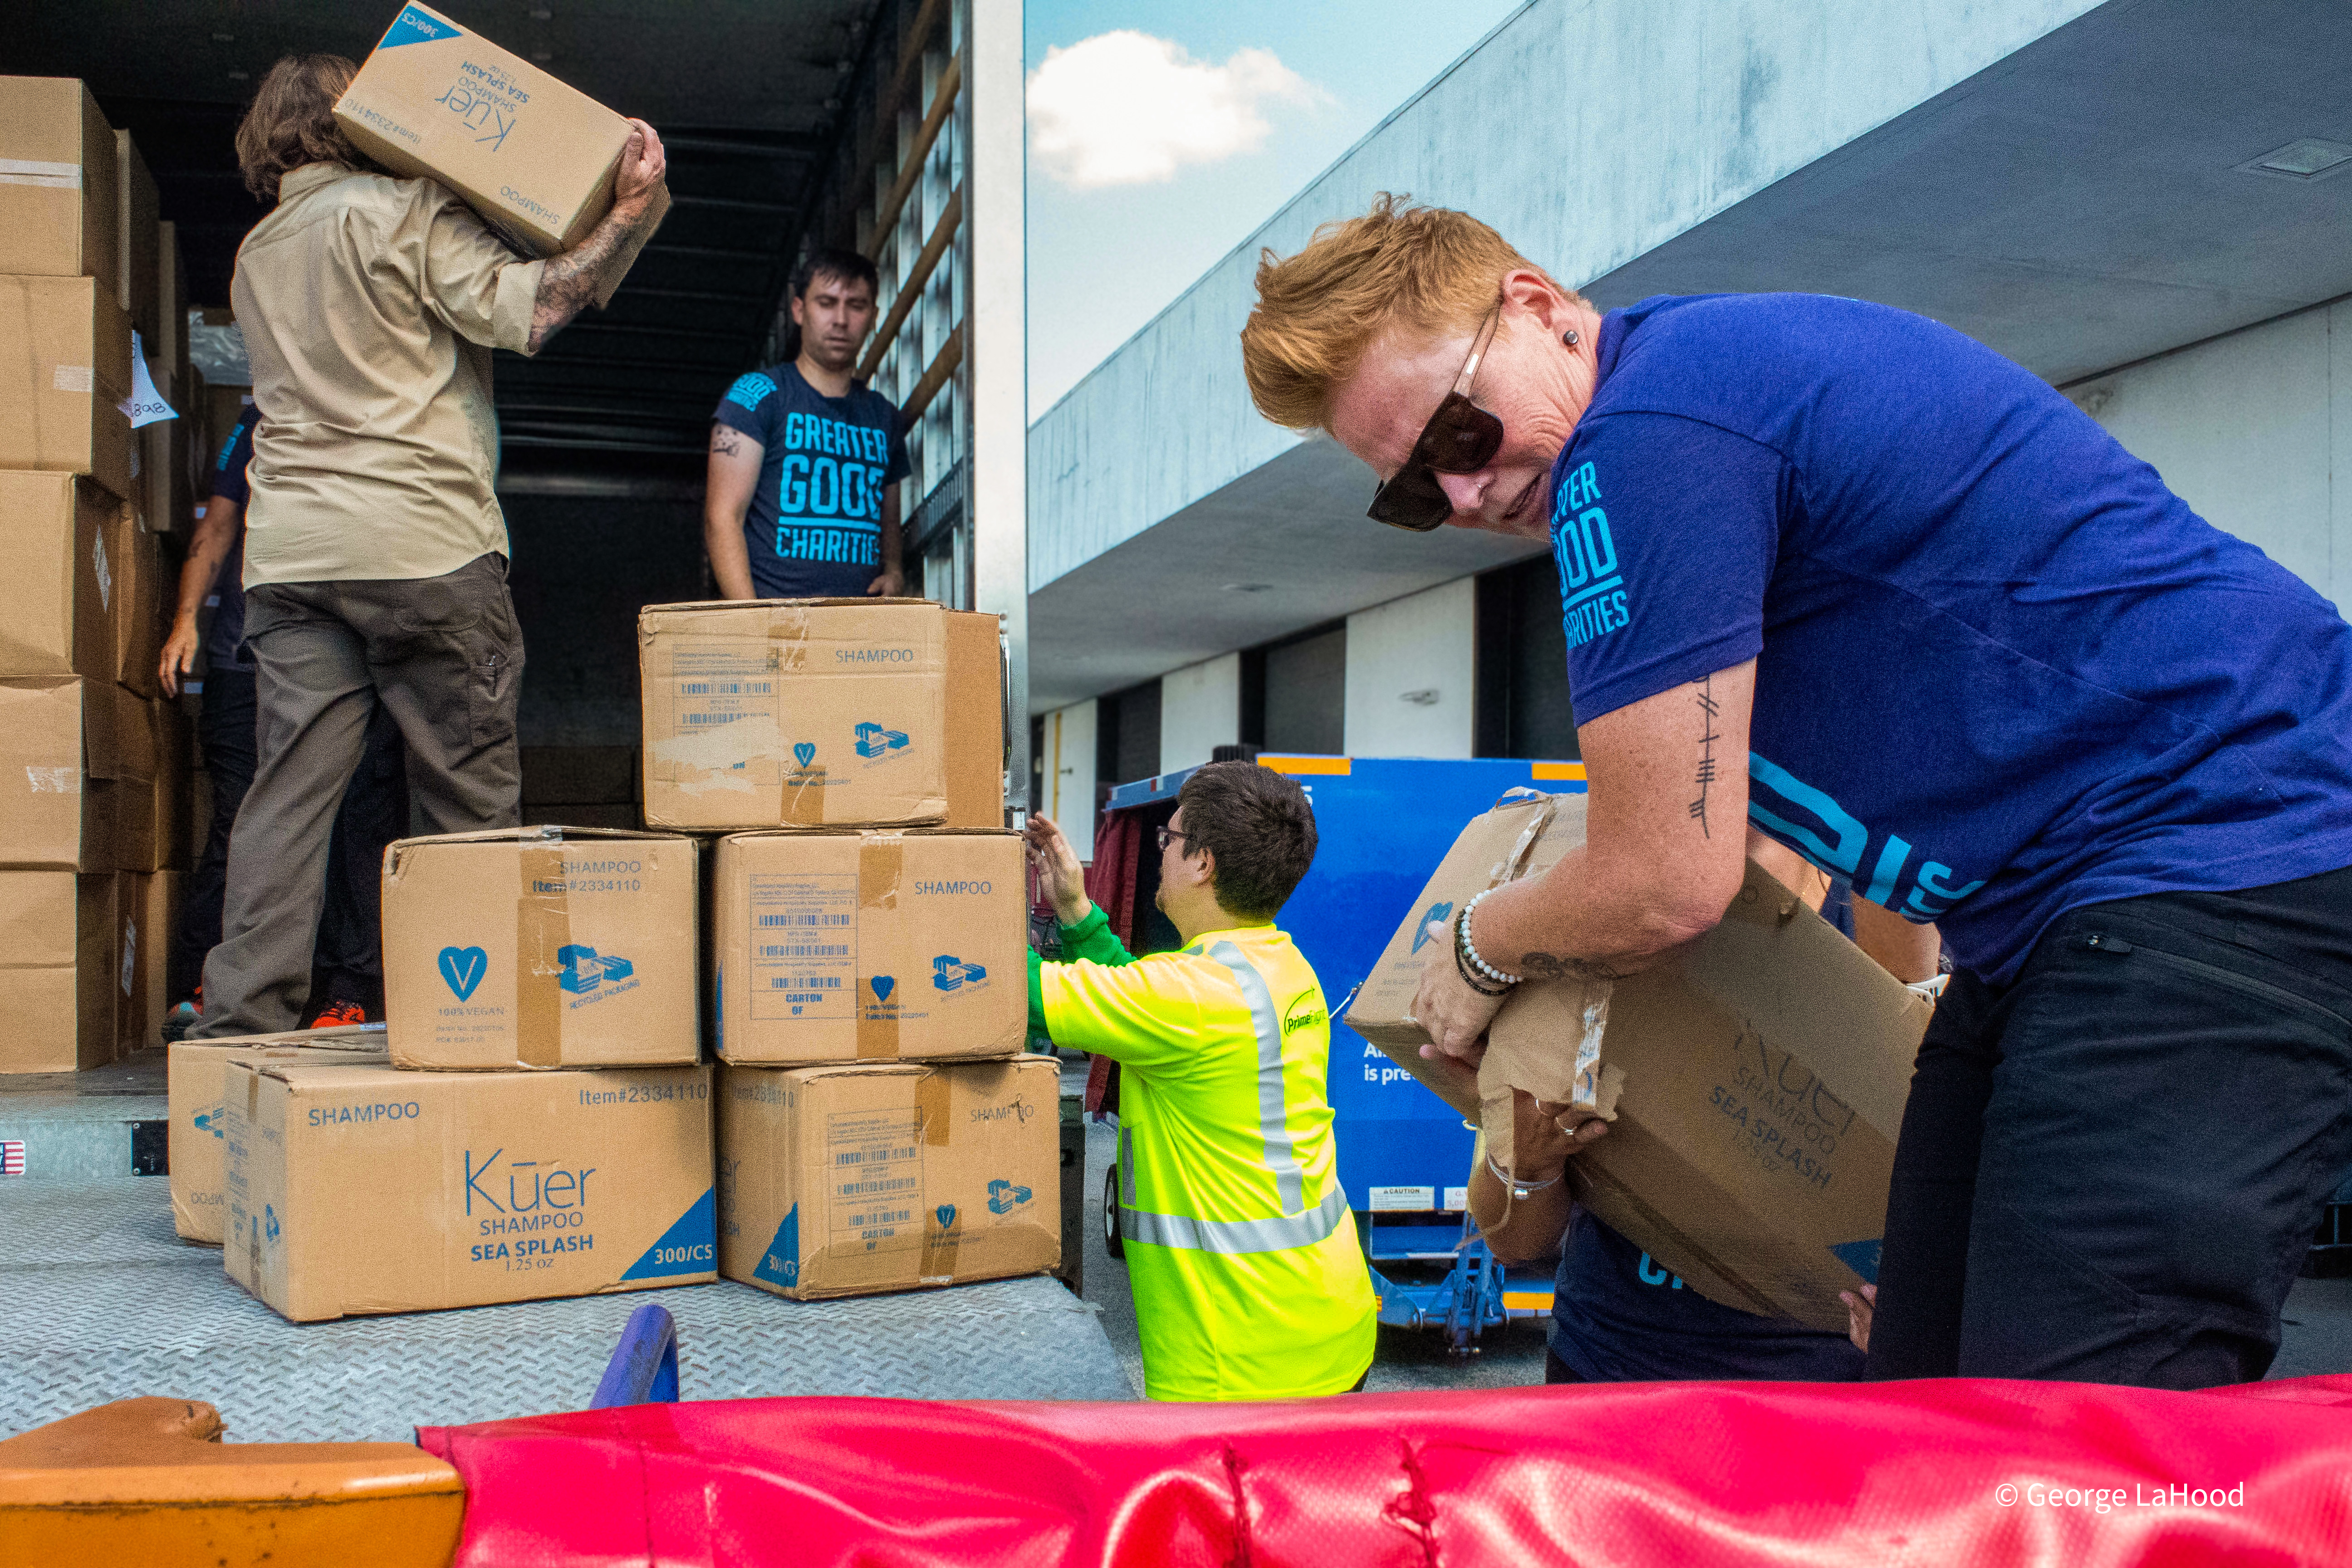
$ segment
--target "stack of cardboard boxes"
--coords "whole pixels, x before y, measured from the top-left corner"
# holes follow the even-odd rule
[[[286,1056],[287,1042],[240,1042],[192,1070],[173,1127],[218,1102],[221,1224],[229,1273],[287,1317],[304,1320],[734,1279],[797,1298],[843,1295],[1040,1271],[1059,1262],[1057,1066],[1025,1057],[1025,872],[1019,837],[1003,830],[1003,682],[995,620],[917,601],[661,606],[644,613],[648,819],[708,836],[551,826],[405,840],[388,851],[382,887],[387,1025],[382,1058]],[[724,1066],[702,1062],[705,1016]]]
[[[134,429],[122,405],[133,391],[134,346],[164,351],[147,368],[167,400],[188,383],[165,323],[183,312],[174,246],[156,218],[154,186],[128,135],[114,132],[79,80],[0,76],[0,143],[10,154],[0,185],[0,547],[17,573],[17,590],[0,605],[0,916],[14,939],[0,960],[0,1072],[55,1071],[93,1067],[157,1037],[165,1004],[162,972],[188,847],[189,737],[177,706],[163,702],[158,679],[171,563],[163,537],[186,530],[187,497],[178,419]]]

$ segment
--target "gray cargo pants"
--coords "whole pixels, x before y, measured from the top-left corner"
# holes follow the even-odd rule
[[[295,1029],[309,990],[331,832],[343,793],[362,754],[368,723],[378,700],[393,714],[406,744],[409,796],[429,834],[517,826],[520,801],[515,715],[524,651],[506,584],[506,558],[493,552],[439,578],[270,584],[247,591],[247,638],[258,669],[258,766],[230,837],[223,939],[205,961],[204,1016],[190,1038],[212,1038]]]

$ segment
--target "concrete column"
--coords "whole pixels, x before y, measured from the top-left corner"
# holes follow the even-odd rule
[[[1092,860],[1097,766],[1097,703],[1090,700],[1045,714],[1043,743],[1045,800],[1036,806],[1063,828],[1082,860]]]
[[[1348,619],[1344,743],[1349,755],[1469,758],[1474,752],[1476,579],[1466,577],[1352,615]]]
[[[1172,671],[1161,677],[1160,734],[1160,772],[1171,772],[1210,761],[1214,746],[1236,743],[1240,739],[1241,656],[1237,651]]]

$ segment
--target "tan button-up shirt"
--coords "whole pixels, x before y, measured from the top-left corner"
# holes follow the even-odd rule
[[[457,198],[434,181],[363,174],[335,164],[308,164],[284,175],[278,206],[249,233],[239,250],[232,293],[259,406],[246,521],[244,584],[352,579],[409,579],[443,575],[509,543],[494,489],[499,440],[491,395],[491,349],[526,352],[542,263],[521,260]]]

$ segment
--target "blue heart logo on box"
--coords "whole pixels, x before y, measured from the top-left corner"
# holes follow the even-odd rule
[[[953,1226],[957,1213],[956,1205],[950,1204],[943,1204],[935,1210],[935,1215],[942,1230],[950,1228]]]
[[[871,978],[870,984],[878,1002],[887,1002],[895,987],[895,978],[887,975],[877,975]]]
[[[804,769],[810,766],[815,753],[815,745],[812,742],[796,742],[793,748],[793,755],[801,767]]]
[[[441,975],[460,1002],[468,1000],[487,973],[487,952],[479,946],[461,948],[445,947],[438,954],[438,965]]]

